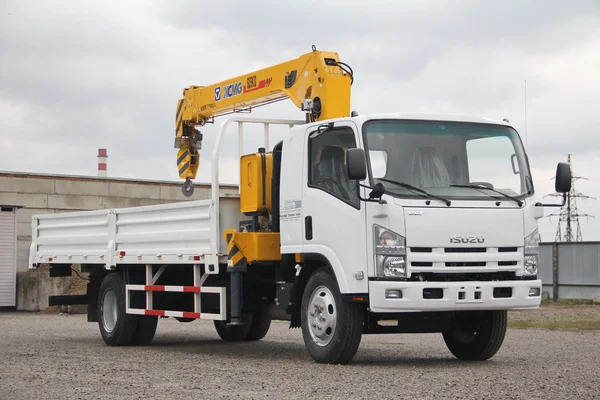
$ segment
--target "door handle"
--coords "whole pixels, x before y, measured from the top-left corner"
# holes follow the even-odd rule
[[[305,239],[308,240],[312,240],[313,236],[312,225],[312,216],[306,216],[305,219]]]

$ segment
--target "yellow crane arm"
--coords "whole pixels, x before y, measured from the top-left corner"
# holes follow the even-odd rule
[[[191,180],[195,178],[200,161],[198,151],[201,147],[202,135],[194,127],[203,125],[218,116],[229,113],[250,110],[254,106],[288,98],[298,107],[307,112],[306,121],[311,122],[350,115],[350,89],[353,78],[351,68],[339,60],[337,52],[317,51],[313,45],[312,51],[294,59],[208,86],[194,86],[184,89],[183,98],[177,101],[175,148],[178,148],[177,163],[180,178],[186,179],[183,189],[184,194],[191,195],[192,186]]]

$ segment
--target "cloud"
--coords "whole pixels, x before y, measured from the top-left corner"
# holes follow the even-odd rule
[[[4,2],[0,7],[0,139],[2,143],[0,170],[96,175],[96,148],[107,147],[110,176],[178,180],[174,145],[175,105],[185,86],[208,84],[294,58],[308,51],[313,43],[320,49],[336,51],[355,71],[351,108],[361,112],[430,111],[480,115],[501,119],[507,117],[525,137],[538,193],[550,193],[555,166],[572,152],[578,172],[592,180],[578,182],[578,189],[597,197],[599,162],[593,159],[600,144],[595,130],[600,121],[596,110],[600,101],[600,3],[596,0],[572,1],[567,8],[562,1],[509,1],[499,4],[475,1],[370,1],[368,6],[361,2],[307,0],[303,2],[258,1],[191,2],[67,2]],[[230,133],[223,148],[221,174],[225,182],[237,182],[239,171],[236,134]],[[221,122],[202,128],[204,139],[198,181],[209,181],[211,151]],[[287,101],[256,110],[252,116],[303,119],[303,113]],[[262,146],[262,126],[247,128],[247,152]],[[600,224],[594,220],[581,229],[592,238],[600,238]],[[581,206],[594,215],[599,203],[588,199]],[[275,128],[270,146],[283,137],[284,130]],[[525,121],[524,83],[527,79],[527,125]],[[553,224],[544,222],[546,231],[551,232]]]

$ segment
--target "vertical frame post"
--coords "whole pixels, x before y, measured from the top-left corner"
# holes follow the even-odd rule
[[[553,302],[558,302],[559,298],[559,274],[558,251],[558,244],[554,242],[552,247],[553,251]]]
[[[264,123],[264,145],[267,153],[269,151],[270,147],[269,139],[270,139],[269,127],[270,127],[269,123]]]
[[[153,279],[152,266],[151,264],[147,264],[146,267],[146,285],[152,285],[153,283]],[[145,291],[146,297],[146,309],[150,310],[153,309],[153,292],[148,290]]]
[[[193,285],[197,287],[200,287],[202,283],[200,277],[201,279],[201,266],[198,264],[194,264],[193,267]],[[194,312],[197,313],[201,313],[201,293],[199,292],[194,292]]]
[[[243,139],[244,141],[244,134],[243,130],[244,126],[243,125],[243,121],[238,121],[238,159],[239,161],[244,154],[244,144]],[[241,186],[239,186],[238,189],[238,194],[241,194]]]

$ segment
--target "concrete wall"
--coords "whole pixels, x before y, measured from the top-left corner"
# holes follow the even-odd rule
[[[95,177],[49,175],[0,172],[0,205],[17,207],[16,215],[17,223],[17,309],[37,311],[47,306],[47,298],[39,298],[47,295],[51,290],[53,295],[62,291],[61,287],[39,288],[51,284],[38,275],[29,277],[21,274],[30,274],[34,271],[28,271],[28,258],[31,241],[31,216],[37,214],[128,207],[205,199],[210,198],[210,185],[196,185],[193,197],[186,197],[181,193],[181,182],[149,181]],[[238,197],[238,187],[223,185],[220,189],[220,197]]]

